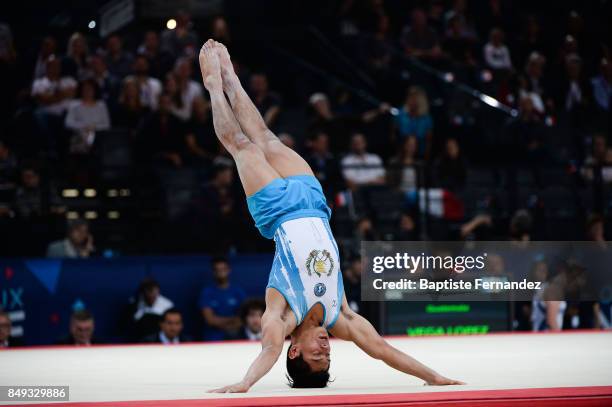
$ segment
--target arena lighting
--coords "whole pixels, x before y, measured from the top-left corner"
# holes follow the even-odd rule
[[[166,24],[166,27],[171,30],[175,29],[177,24],[175,19],[169,19]]]
[[[94,189],[92,188],[88,188],[84,190],[84,196],[90,198],[96,197],[97,193],[98,192]]]
[[[62,192],[62,196],[65,198],[75,198],[79,196],[79,192],[78,189],[64,189]]]
[[[107,192],[107,196],[110,197],[117,197],[118,195],[118,190],[116,189],[109,189]]]
[[[454,74],[450,72],[446,72],[443,76],[443,78],[446,82],[450,82],[449,83],[454,81]]]
[[[86,211],[85,214],[85,218],[88,219],[97,219],[98,215],[99,214],[95,211]]]
[[[110,219],[118,219],[120,217],[120,213],[117,211],[109,211],[107,214],[107,218]]]
[[[96,22],[95,20],[91,20],[88,25],[89,30],[90,29],[94,29],[96,26]]]
[[[78,212],[74,211],[68,211],[66,214],[66,218],[71,220],[78,219],[80,217]]]
[[[479,96],[481,100],[482,101],[488,105],[495,108],[499,108],[501,105],[501,103],[499,101],[492,97],[485,94],[483,94]]]
[[[129,189],[124,188],[119,190],[119,195],[123,197],[125,197],[130,196],[131,192]]]

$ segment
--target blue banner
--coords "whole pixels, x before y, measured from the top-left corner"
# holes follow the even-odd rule
[[[0,306],[12,315],[14,332],[21,334],[27,345],[53,344],[61,337],[67,335],[70,315],[74,309],[85,308],[91,311],[95,318],[95,337],[104,342],[120,342],[125,336],[119,325],[120,317],[130,297],[135,296],[140,282],[145,277],[151,277],[158,281],[161,287],[161,294],[170,299],[183,314],[185,327],[184,332],[197,339],[201,330],[201,315],[196,303],[202,287],[213,283],[209,256],[194,256],[167,257],[131,257],[87,259],[0,259]],[[229,258],[232,268],[231,281],[244,289],[248,296],[263,297],[272,261],[272,254],[259,255],[242,255]]]

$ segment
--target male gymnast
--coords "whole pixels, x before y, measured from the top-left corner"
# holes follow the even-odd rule
[[[220,141],[235,160],[239,176],[246,194],[248,207],[257,227],[263,236],[276,242],[276,251],[265,295],[266,310],[262,318],[262,350],[240,382],[211,391],[222,393],[246,392],[271,369],[281,354],[286,336],[292,336],[286,362],[289,384],[295,388],[325,387],[329,382],[330,352],[329,331],[334,337],[352,341],[369,355],[400,371],[420,378],[430,385],[450,385],[464,383],[446,378],[390,345],[380,336],[368,321],[350,309],[344,294],[338,249],[330,229],[329,220],[331,214],[320,184],[303,158],[285,145],[267,128],[260,114],[240,84],[225,46],[209,39],[200,50],[199,59],[204,85],[210,94],[215,132]]]

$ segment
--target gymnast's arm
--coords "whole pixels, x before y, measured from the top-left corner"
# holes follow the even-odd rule
[[[262,319],[262,348],[260,354],[253,362],[242,380],[235,384],[212,390],[210,392],[221,393],[241,393],[246,392],[260,379],[269,372],[278,359],[282,351],[287,331],[288,325],[282,318],[284,307],[276,306],[281,301],[276,301],[272,306],[270,303],[270,297],[275,297],[267,293],[266,298],[267,307]],[[286,304],[285,300],[278,294],[283,303]]]
[[[364,318],[350,309],[347,302],[346,297],[344,297],[340,315],[336,323],[330,331],[336,337],[353,342],[366,353],[370,356],[376,359],[381,360],[391,367],[398,370],[422,379],[431,385],[440,385],[463,384],[462,382],[446,378],[418,361],[392,346],[381,337],[370,323]]]

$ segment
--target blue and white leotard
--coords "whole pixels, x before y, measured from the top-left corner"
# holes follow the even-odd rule
[[[283,295],[295,315],[298,326],[302,322],[306,314],[315,304],[320,303],[324,311],[323,327],[330,329],[338,318],[344,292],[337,245],[330,230],[329,219],[332,212],[327,205],[320,183],[313,175],[301,175],[280,179],[276,179],[247,199],[248,207],[257,227],[265,238],[274,238],[276,245],[276,251],[267,287],[276,289]]]

